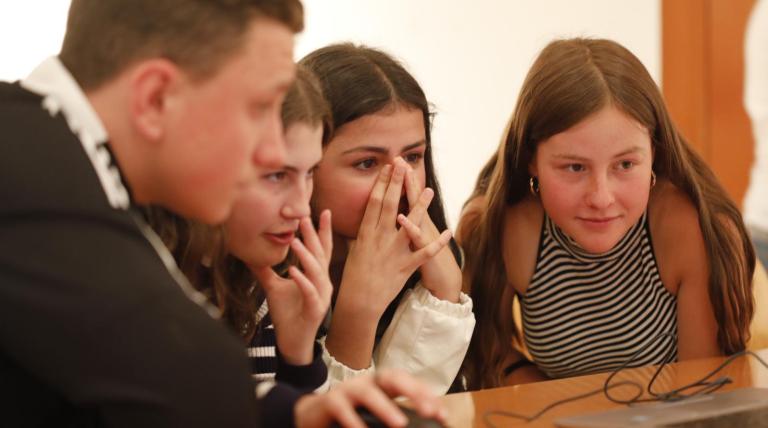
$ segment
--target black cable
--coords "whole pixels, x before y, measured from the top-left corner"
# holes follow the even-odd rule
[[[675,333],[667,332],[659,335],[650,340],[634,354],[608,376],[604,383],[603,390],[605,397],[610,401],[617,404],[631,405],[636,403],[656,401],[656,399],[640,399],[643,389],[641,385],[633,381],[626,381],[637,387],[639,390],[638,394],[629,400],[622,400],[614,398],[609,394],[609,385],[613,377],[626,368],[642,353],[649,347],[661,339],[666,338],[676,341]],[[654,382],[665,366],[675,358],[675,352],[671,351],[677,347],[671,347],[664,359],[652,377],[648,385],[648,390],[651,395],[655,396],[650,390]]]
[[[643,393],[642,385],[634,381],[626,380],[611,384],[613,377],[621,371],[625,369],[648,347],[660,339],[665,338],[676,341],[676,335],[668,332],[655,337],[646,344],[619,367],[611,372],[601,388],[553,402],[549,404],[534,414],[529,416],[517,413],[501,410],[490,410],[483,413],[483,421],[489,428],[496,428],[489,418],[493,416],[501,416],[521,420],[527,423],[537,419],[550,410],[560,405],[589,397],[602,392],[609,401],[616,403],[630,406],[638,403],[651,402],[668,402],[679,401],[693,397],[711,393],[732,382],[732,378],[725,376],[709,381],[714,376],[738,358],[747,355],[752,356],[768,369],[768,363],[752,351],[745,350],[732,355],[717,367],[700,379],[667,392],[657,393],[653,391],[653,385],[664,367],[674,359],[675,353],[670,351],[654,373],[649,382],[646,389],[651,398],[640,399]],[[608,392],[612,389],[626,385],[634,386],[639,391],[630,400],[623,400],[612,397]],[[685,394],[684,392],[698,387],[691,393]]]
[[[759,361],[764,367],[768,368],[768,364],[759,356],[751,351],[746,350],[734,354],[730,356],[722,363],[699,380],[665,393],[655,393],[651,390],[652,382],[648,386],[648,392],[660,401],[677,401],[695,396],[712,392],[727,384],[732,383],[732,379],[728,377],[721,377],[710,382],[708,380],[730,364],[735,360],[740,357],[748,355],[753,357]],[[703,388],[691,394],[681,394],[682,391],[693,388],[701,385]]]
[[[527,423],[535,420],[553,408],[563,404],[596,395],[604,391],[602,387],[601,388],[582,394],[574,396],[561,400],[556,401],[546,406],[535,414],[528,416],[512,412],[500,410],[492,410],[484,412],[483,419],[486,425],[492,428],[497,428],[490,420],[490,416],[501,416],[523,420]],[[614,384],[608,388],[612,388],[630,384],[634,386],[638,385],[634,382],[628,381],[624,381]],[[639,388],[642,392],[642,387]]]

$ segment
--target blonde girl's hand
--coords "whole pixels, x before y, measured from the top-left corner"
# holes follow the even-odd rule
[[[331,213],[326,209],[320,216],[319,227],[317,233],[309,217],[300,220],[300,229],[303,242],[296,238],[291,244],[291,248],[298,259],[303,271],[294,266],[288,268],[289,278],[280,277],[269,267],[258,268],[254,273],[260,285],[265,291],[270,314],[275,330],[277,346],[285,360],[291,365],[305,365],[311,363],[314,343],[317,331],[329,308],[333,288],[328,271],[332,248]]]
[[[427,211],[431,197],[425,201],[425,193],[431,189],[421,189],[414,171],[408,166],[406,171],[405,180],[406,193],[409,205],[409,212],[408,217],[402,214],[398,215],[398,223],[406,230],[414,248],[419,249],[427,245],[442,234],[434,224]],[[451,251],[450,246],[446,246],[434,257],[430,259],[419,268],[422,278],[422,285],[439,299],[457,303],[460,296],[462,281],[461,269]],[[404,161],[398,158],[398,161],[406,165]]]

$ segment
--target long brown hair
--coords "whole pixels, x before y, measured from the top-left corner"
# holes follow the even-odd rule
[[[205,294],[220,309],[222,316],[234,331],[249,342],[256,330],[254,316],[264,297],[246,265],[227,250],[226,234],[223,227],[212,227],[182,218],[163,209],[152,207],[146,214],[149,222],[173,254],[180,268],[194,286]],[[332,133],[332,126],[329,107],[322,93],[319,83],[313,74],[303,66],[297,66],[296,79],[287,93],[282,105],[281,116],[284,130],[297,123],[304,123],[314,126],[321,125],[323,129],[322,145],[326,144]]]
[[[514,344],[520,342],[518,330],[508,313],[510,308],[498,302],[512,302],[508,289],[499,231],[503,229],[505,210],[523,199],[528,191],[528,167],[539,143],[570,128],[610,103],[648,129],[655,153],[652,169],[660,179],[665,179],[685,193],[697,209],[709,265],[709,294],[718,327],[717,338],[719,346],[726,355],[743,350],[749,338],[749,325],[753,314],[752,279],[755,262],[754,253],[737,207],[729,198],[710,169],[686,142],[671,120],[659,90],[643,65],[629,50],[610,40],[576,38],[552,42],[544,48],[532,66],[523,84],[515,109],[497,153],[488,161],[477,181],[473,196],[485,195],[484,206],[476,220],[468,222],[461,234],[472,238],[462,241],[466,252],[465,287],[471,289],[477,324],[465,365],[465,372],[471,389],[499,386],[502,381],[502,367]]]

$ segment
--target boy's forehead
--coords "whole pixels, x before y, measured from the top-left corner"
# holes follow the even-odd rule
[[[255,18],[249,29],[244,35],[240,47],[222,66],[218,73],[222,80],[236,79],[246,81],[250,87],[256,87],[265,92],[285,93],[295,77],[295,64],[293,60],[293,52],[294,36],[288,27],[274,20],[265,18]]]
[[[248,60],[258,63],[266,62],[269,65],[290,69],[290,77],[292,80],[295,68],[293,59],[294,43],[294,35],[288,27],[274,20],[263,18],[257,18],[253,20],[250,28],[246,34],[243,51],[247,56]]]

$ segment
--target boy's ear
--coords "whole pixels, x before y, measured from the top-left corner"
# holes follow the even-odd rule
[[[135,67],[131,74],[130,85],[130,105],[132,120],[137,131],[145,140],[154,142],[159,141],[163,138],[165,130],[165,121],[171,99],[183,78],[183,74],[176,65],[166,59],[152,59],[141,63]]]

